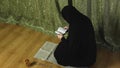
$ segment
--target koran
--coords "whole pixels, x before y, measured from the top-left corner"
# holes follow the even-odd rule
[[[57,29],[58,30],[54,32],[57,34],[65,34],[67,30],[61,27],[60,27]]]

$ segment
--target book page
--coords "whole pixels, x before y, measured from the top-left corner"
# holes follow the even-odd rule
[[[47,57],[48,59],[50,54],[51,56],[51,54],[57,46],[57,44],[50,42],[48,42],[48,41],[43,44],[43,45],[38,51],[35,55],[34,58],[45,60],[47,60]]]
[[[65,34],[67,30],[61,27],[60,27],[57,29],[58,30],[54,32],[57,34]]]

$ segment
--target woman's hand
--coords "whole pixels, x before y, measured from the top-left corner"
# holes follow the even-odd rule
[[[68,30],[69,28],[69,26],[65,26],[64,29]]]
[[[57,34],[57,37],[61,40],[63,36],[63,34]]]

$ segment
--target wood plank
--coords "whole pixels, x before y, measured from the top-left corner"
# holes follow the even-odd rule
[[[42,45],[47,41],[53,42],[55,43],[59,43],[57,42],[61,41],[54,36],[50,36],[40,32],[35,31],[29,28],[23,27],[22,26],[6,24],[0,23],[0,67],[3,68],[61,68],[60,66],[53,64],[52,63],[40,60],[38,60],[34,58],[33,57]],[[110,51],[105,48],[99,48],[97,54],[97,62],[91,67],[94,68],[120,68],[120,52],[116,52],[116,53]],[[30,67],[27,67],[25,64],[25,59],[30,59],[30,62],[36,62],[36,64]]]
[[[1,59],[0,63],[0,67],[3,68],[24,68],[26,67],[24,62],[24,61],[26,58],[30,58],[34,56],[34,55],[38,50],[44,43],[46,41],[53,41],[57,43],[59,40],[57,38],[50,36],[47,35],[39,32],[37,32],[31,29],[15,25],[5,24],[0,24],[0,28],[1,26],[0,31],[0,59]],[[24,65],[25,67],[23,67]]]

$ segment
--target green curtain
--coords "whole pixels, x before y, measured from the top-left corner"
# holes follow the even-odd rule
[[[38,31],[42,31],[48,34],[55,34],[54,32],[59,26],[63,26],[67,25],[67,24],[62,17],[60,12],[61,10],[64,6],[68,5],[68,0],[0,0],[0,21],[6,23],[16,24],[25,26],[30,27]],[[111,49],[115,51],[116,50],[120,50],[120,8],[120,0],[70,0],[72,1],[72,5],[76,7],[80,12],[86,15],[91,19],[95,29],[96,37],[97,44],[99,44],[99,46],[104,46]]]
[[[91,13],[92,17],[92,20],[95,25],[96,32],[97,38],[98,39],[100,40],[98,42],[102,45],[112,49],[113,51],[118,50],[120,50],[120,8],[119,10],[120,6],[120,1],[118,0],[92,0],[92,15]]]

